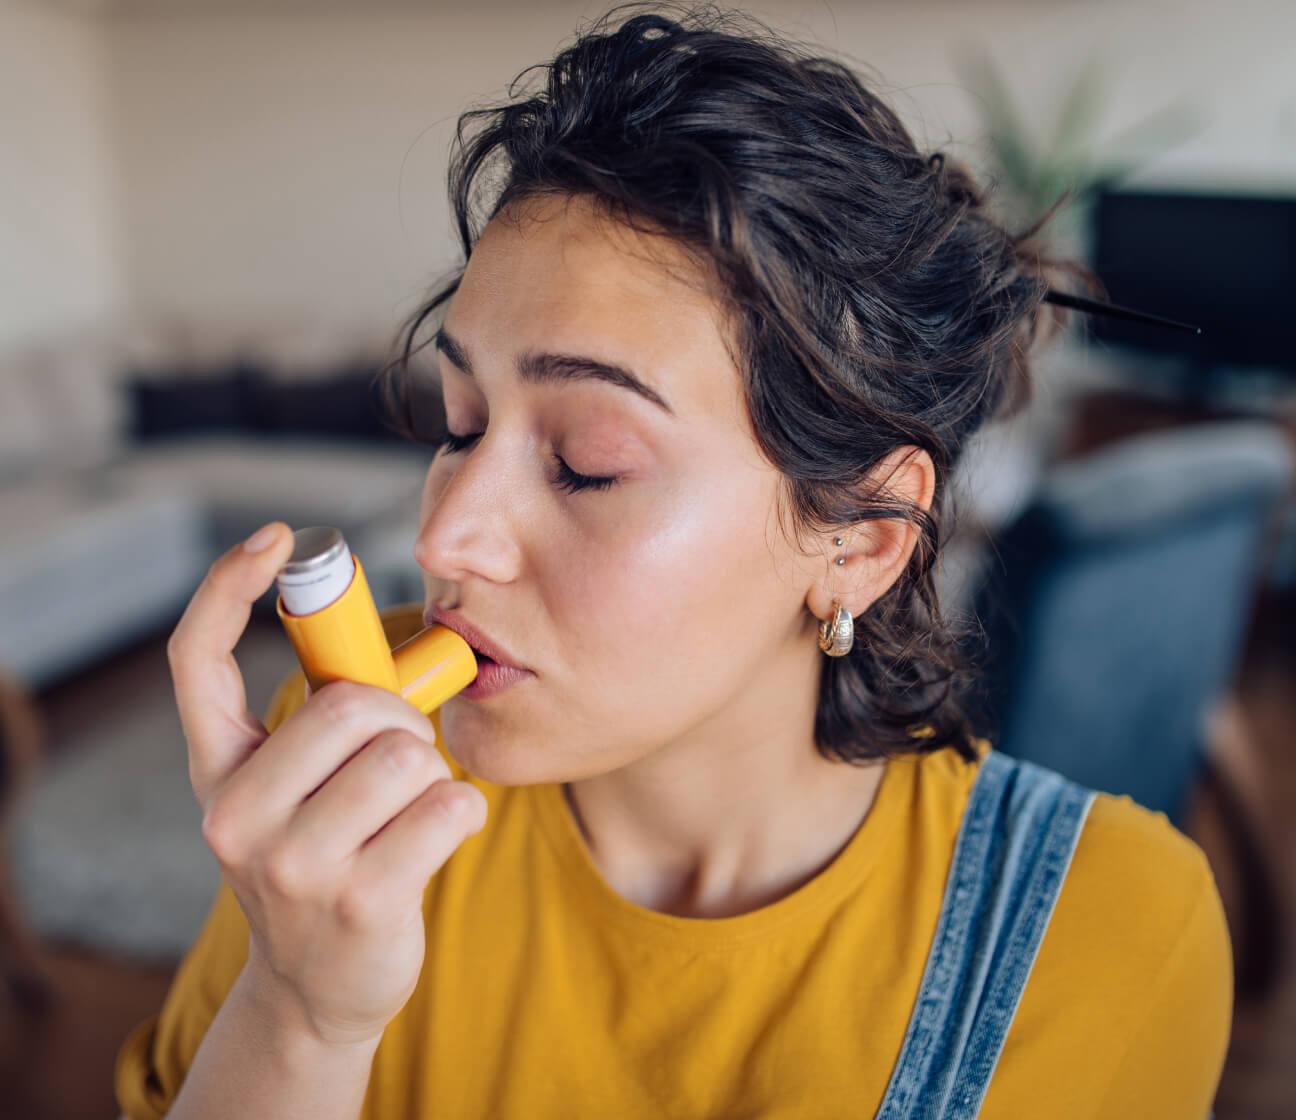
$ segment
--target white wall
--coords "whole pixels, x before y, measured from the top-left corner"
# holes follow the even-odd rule
[[[107,118],[104,29],[81,18],[29,0],[0,0],[0,350],[22,345],[51,331],[101,321],[117,311],[124,297],[115,176]]]
[[[510,6],[496,2],[426,11],[333,10],[319,15],[205,12],[117,19],[108,25],[113,118],[127,176],[125,219],[133,297],[143,305],[241,316],[305,304],[331,315],[392,320],[409,308],[451,250],[443,175],[453,118],[471,101],[500,94],[518,69],[550,57],[601,4],[549,2]],[[1101,50],[1112,75],[1110,132],[1181,99],[1197,108],[1205,130],[1162,166],[1169,180],[1228,178],[1242,185],[1296,184],[1296,5],[1285,0],[1247,4],[1125,2],[959,3],[778,3],[750,8],[793,34],[833,45],[878,70],[904,115],[929,145],[976,143],[978,126],[970,99],[958,83],[950,48],[968,41],[987,43],[999,59],[1013,63],[1022,99],[1047,122],[1057,82],[1090,50]]]
[[[359,14],[331,11],[312,16],[200,14],[192,17],[126,20],[110,25],[115,136],[130,176],[124,210],[133,294],[140,305],[255,319],[304,306],[346,319],[393,321],[431,279],[431,270],[449,264],[450,230],[444,183],[446,150],[457,113],[468,99],[502,86],[513,71],[553,48],[553,18],[528,7],[502,25],[459,7],[434,17],[380,10]]]
[[[31,150],[48,134],[47,170],[27,172],[21,185],[58,198],[58,207],[22,241],[24,274],[38,265],[38,283],[23,293],[26,317],[47,320],[102,303],[112,288],[110,263],[119,262],[135,312],[173,311],[203,319],[260,319],[305,311],[387,327],[414,304],[426,286],[453,259],[443,172],[456,114],[473,102],[498,96],[521,67],[549,58],[603,3],[454,4],[336,3],[311,12],[292,4],[102,2],[84,24],[44,19],[37,57],[0,77],[4,90],[49,108],[19,121]],[[949,145],[979,159],[978,118],[953,64],[953,48],[976,41],[1013,68],[1015,87],[1039,126],[1052,119],[1057,87],[1091,50],[1101,53],[1109,76],[1108,136],[1157,109],[1185,103],[1202,122],[1197,136],[1142,178],[1171,183],[1219,183],[1249,190],[1296,191],[1296,5],[1287,0],[1248,0],[1227,5],[1197,0],[845,3],[820,2],[748,5],[780,28],[844,52],[860,63],[929,147]],[[115,213],[109,207],[99,109],[123,177]],[[96,34],[102,37],[106,98],[100,98]],[[114,213],[121,226],[120,256],[110,259]],[[7,191],[0,221],[13,222],[13,191]],[[73,78],[48,72],[55,57]]]

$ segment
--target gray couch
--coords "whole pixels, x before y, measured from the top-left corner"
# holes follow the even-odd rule
[[[258,356],[286,380],[308,381],[335,357],[374,349],[365,339],[335,337],[317,325],[298,337],[284,330],[232,335],[222,347],[192,331],[128,332],[129,346],[109,330],[0,357],[0,667],[32,692],[101,662],[145,634],[164,633],[175,622],[215,557],[268,520],[338,526],[362,561],[378,607],[422,598],[421,574],[413,558],[419,496],[429,457],[425,446],[301,435],[285,439],[238,431],[136,441],[129,437],[124,369],[208,368],[259,341]],[[174,705],[153,703],[126,708],[49,761],[14,813],[8,842],[16,893],[33,928],[43,937],[143,960],[177,960],[200,928],[220,874],[201,837],[200,812],[188,782],[186,750]],[[294,664],[287,641],[241,642],[239,656],[253,709],[262,711],[272,688]],[[273,619],[273,587],[255,607]]]
[[[175,621],[215,556],[268,520],[280,519],[295,527],[330,523],[342,529],[363,562],[379,606],[422,595],[412,552],[428,449],[391,440],[381,442],[296,434],[286,438],[234,430],[135,442],[130,438],[125,373],[152,369],[209,368],[223,357],[221,349],[174,327],[131,336],[131,346],[105,330],[0,355],[0,667],[34,691],[95,662],[137,638]],[[306,361],[323,362],[319,353],[293,353],[294,331],[231,334],[224,354],[256,357],[284,382],[310,380]],[[334,346],[334,356],[373,351],[374,340],[351,335]],[[273,607],[272,593],[257,609]]]

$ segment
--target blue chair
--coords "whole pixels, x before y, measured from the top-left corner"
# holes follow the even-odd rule
[[[986,636],[976,652],[984,668],[972,701],[978,720],[999,751],[1044,765],[1097,790],[1124,795],[1182,825],[1190,793],[1205,767],[1205,717],[1232,681],[1246,633],[1251,603],[1281,501],[1293,485],[1293,452],[1278,425],[1260,420],[1223,420],[1137,435],[1051,469],[1025,510],[995,540],[971,602]]]

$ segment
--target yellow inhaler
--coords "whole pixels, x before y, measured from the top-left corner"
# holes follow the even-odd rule
[[[468,642],[447,627],[434,624],[391,649],[358,557],[351,553],[340,531],[331,527],[311,527],[294,532],[294,551],[277,576],[278,595],[275,607],[298,657],[311,693],[332,681],[342,679],[389,689],[427,715],[475,680],[479,668]]]

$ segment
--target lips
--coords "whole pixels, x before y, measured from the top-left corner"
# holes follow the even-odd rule
[[[484,659],[506,667],[526,669],[508,650],[481,630],[471,624],[456,611],[445,610],[435,606],[425,608],[424,620],[425,626],[440,625],[452,630],[463,638]]]

